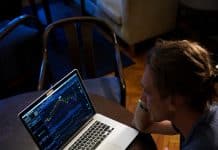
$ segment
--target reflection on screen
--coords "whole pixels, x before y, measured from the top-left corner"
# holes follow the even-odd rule
[[[45,98],[39,103],[24,115],[22,118],[34,137],[41,149],[50,150],[58,149],[79,127],[87,121],[94,112],[94,111],[83,88],[77,75],[74,75],[69,79],[60,87],[54,91],[49,96]]]

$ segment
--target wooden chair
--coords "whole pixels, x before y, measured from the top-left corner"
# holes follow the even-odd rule
[[[119,103],[123,106],[125,106],[126,90],[125,82],[123,77],[122,68],[122,62],[121,62],[119,45],[118,45],[115,33],[111,29],[104,21],[97,19],[93,17],[73,17],[60,20],[50,24],[45,30],[43,37],[43,46],[44,50],[43,54],[43,58],[39,80],[38,89],[40,90],[46,88],[46,81],[49,81],[49,83],[54,83],[62,77],[72,69],[77,68],[80,72],[85,80],[84,81],[86,86],[89,93],[101,95],[113,100]],[[96,69],[96,59],[95,48],[99,46],[100,43],[95,42],[96,38],[96,34],[101,35],[99,39],[106,37],[105,40],[110,42],[112,46],[112,51],[111,49],[112,57],[108,59],[112,61],[113,71],[110,75],[98,75],[98,69]],[[51,69],[60,65],[62,65],[60,68],[60,73]],[[100,50],[104,51],[104,49],[108,47],[104,47]],[[68,66],[72,67],[66,71]],[[105,67],[112,67],[110,66],[102,66]],[[65,62],[69,59],[68,63]],[[53,59],[51,56],[53,53]],[[55,77],[55,73],[58,77]],[[65,53],[65,57],[63,56]]]

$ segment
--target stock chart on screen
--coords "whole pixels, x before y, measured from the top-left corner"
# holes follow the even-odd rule
[[[27,126],[32,133],[34,137],[38,142],[40,146],[40,148],[45,149],[55,149],[59,148],[61,144],[65,142],[73,133],[77,131],[78,127],[79,127],[87,121],[94,112],[87,95],[85,92],[84,87],[82,86],[78,76],[72,76],[72,77],[53,91],[46,97],[28,112],[23,118]]]

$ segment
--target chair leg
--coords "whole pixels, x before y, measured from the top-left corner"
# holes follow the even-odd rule
[[[136,53],[136,46],[134,45],[128,45],[127,50],[128,51],[130,55],[134,56]]]

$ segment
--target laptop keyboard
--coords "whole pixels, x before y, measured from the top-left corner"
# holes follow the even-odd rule
[[[111,127],[101,122],[97,121],[95,121],[88,129],[88,130],[84,132],[84,134],[68,149],[71,150],[91,150],[96,149],[96,148],[111,132],[114,128]]]

